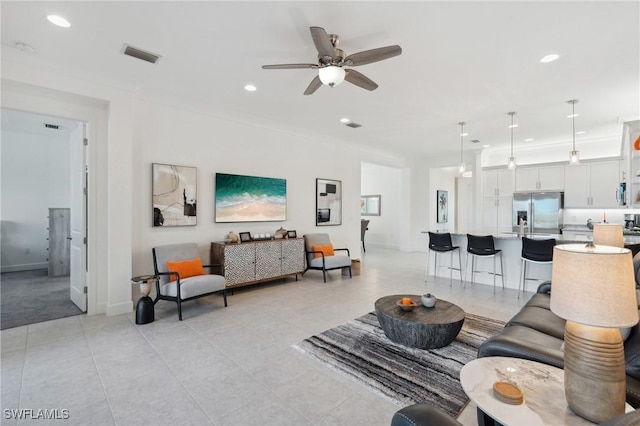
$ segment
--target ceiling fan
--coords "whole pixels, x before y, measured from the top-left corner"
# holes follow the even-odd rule
[[[374,90],[379,86],[374,82],[356,70],[343,68],[346,66],[360,66],[387,59],[402,54],[401,46],[396,45],[378,48],[355,53],[345,57],[344,51],[338,48],[339,36],[335,34],[328,34],[322,27],[310,27],[312,39],[318,52],[318,64],[287,64],[263,65],[262,69],[318,69],[318,74],[311,82],[305,91],[303,95],[311,95],[323,84],[333,87],[338,85],[345,80],[355,85],[370,91]]]

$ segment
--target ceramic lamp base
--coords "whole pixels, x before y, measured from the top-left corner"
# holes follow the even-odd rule
[[[624,348],[619,328],[603,328],[587,326],[567,321],[565,328],[564,368],[565,394],[569,406],[574,413],[594,423],[600,423],[625,413],[626,389],[626,380],[624,358]]]

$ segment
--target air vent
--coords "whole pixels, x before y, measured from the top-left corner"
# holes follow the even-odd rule
[[[56,130],[59,129],[59,125],[52,124],[46,123],[44,124],[45,128],[54,129]]]
[[[471,142],[474,143],[479,143],[481,142],[477,139],[472,139]]]
[[[162,56],[137,48],[133,47],[129,45],[125,44],[122,53],[129,56],[151,63],[155,64]]]
[[[359,124],[354,122],[350,122],[344,125],[348,126],[346,127],[357,128],[361,127],[363,126]]]

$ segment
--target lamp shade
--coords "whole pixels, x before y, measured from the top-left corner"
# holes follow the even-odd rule
[[[581,244],[563,244],[554,246],[552,278],[552,286],[550,306],[552,312],[569,321],[596,327],[629,327],[638,323],[638,308],[636,302],[634,272],[631,251],[627,249],[598,245],[593,248],[587,248]]]
[[[328,66],[319,69],[319,77],[322,83],[331,87],[338,85],[344,81],[345,75],[345,71],[343,68],[336,66]]]
[[[602,245],[623,248],[624,246],[623,228],[621,224],[605,223],[600,223],[598,224],[594,224],[593,233],[593,243],[597,245]]]

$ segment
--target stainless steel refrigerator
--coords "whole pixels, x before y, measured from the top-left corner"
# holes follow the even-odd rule
[[[513,232],[519,232],[520,226],[520,220],[523,219],[527,222],[526,232],[530,234],[561,234],[564,197],[564,192],[532,192],[530,193],[514,193],[513,198]]]

